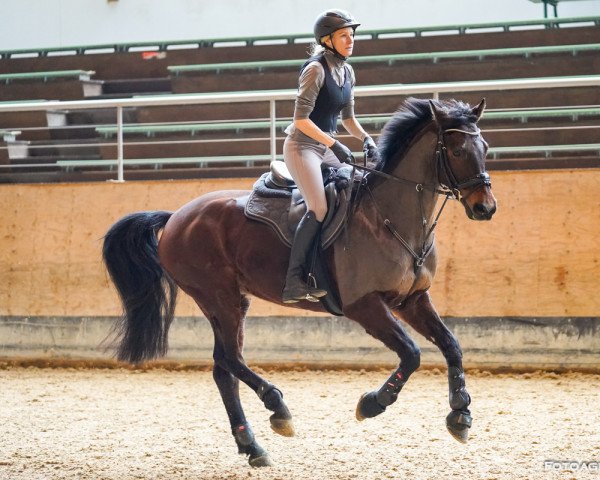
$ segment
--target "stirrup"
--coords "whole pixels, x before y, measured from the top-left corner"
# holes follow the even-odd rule
[[[319,298],[327,295],[327,291],[313,287],[309,285],[304,285],[303,290],[297,293],[289,292],[286,299],[285,287],[282,295],[282,299],[283,303],[296,303],[302,300],[307,300],[311,302],[320,302]]]
[[[315,303],[320,301],[320,298],[325,296],[328,292],[322,290],[314,293],[309,292],[305,294],[291,297],[287,299],[283,298],[282,302],[288,304],[297,303],[300,301],[305,300]]]
[[[314,296],[309,293],[307,293],[304,297],[300,298],[301,297],[294,297],[287,299],[283,299],[283,303],[287,304],[291,304],[301,302],[299,301],[306,300],[315,303],[319,302],[319,298]]]

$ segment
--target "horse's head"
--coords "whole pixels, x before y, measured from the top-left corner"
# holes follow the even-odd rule
[[[485,159],[488,148],[488,144],[483,138],[477,124],[485,108],[485,99],[473,108],[457,102],[457,110],[452,109],[452,103],[444,103],[429,101],[433,117],[438,129],[438,143],[436,152],[438,175],[438,180],[442,186],[447,188],[462,203],[469,218],[475,220],[490,220],[496,210],[496,200],[491,190],[491,184],[489,176],[485,170]]]

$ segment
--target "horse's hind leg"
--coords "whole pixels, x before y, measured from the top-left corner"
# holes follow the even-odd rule
[[[413,295],[397,313],[418,332],[437,346],[445,357],[448,367],[449,397],[450,406],[452,410],[446,419],[447,428],[453,437],[462,443],[466,443],[468,439],[468,434],[472,421],[469,409],[471,399],[466,389],[464,371],[462,363],[462,352],[458,341],[445,325],[433,305],[427,291]]]
[[[277,433],[284,436],[290,437],[295,435],[291,414],[283,399],[283,394],[277,387],[261,377],[249,368],[245,362],[242,354],[244,337],[243,338],[242,318],[235,329],[228,328],[228,335],[225,335],[223,328],[223,322],[221,322],[222,339],[224,350],[223,358],[219,362],[220,365],[254,390],[267,409],[273,412],[270,418],[270,424],[272,429]]]
[[[243,410],[239,396],[239,380],[227,370],[220,366],[224,358],[224,354],[223,347],[220,340],[215,333],[215,342],[213,356],[215,363],[213,369],[213,377],[218,388],[229,418],[232,432],[240,454],[248,455],[250,465],[257,467],[260,466],[270,466],[271,462],[267,453],[256,441],[250,425],[247,421]]]
[[[359,421],[379,415],[390,405],[395,402],[399,393],[411,374],[420,366],[420,352],[419,348],[408,335],[400,323],[392,314],[378,293],[373,293],[364,297],[344,310],[345,315],[361,324],[369,334],[380,340],[389,348],[397,353],[400,358],[400,365],[379,389],[365,394],[360,399],[356,409],[356,417]]]
[[[256,392],[266,408],[274,412],[270,419],[272,430],[287,437],[295,434],[291,415],[283,400],[283,396],[280,390],[254,372],[246,365],[242,355],[244,338],[243,331],[243,321],[249,305],[247,298],[229,287],[214,285],[213,292],[219,292],[216,297],[208,298],[199,291],[186,290],[195,300],[209,320],[215,332],[215,349],[214,353],[215,367],[213,375],[218,386],[230,419],[233,433],[240,452],[249,455],[249,463],[253,466],[263,466],[270,465],[267,453],[257,444],[249,424],[245,419],[239,398],[237,379],[241,380]]]

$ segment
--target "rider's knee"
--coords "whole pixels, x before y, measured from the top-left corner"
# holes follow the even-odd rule
[[[315,217],[317,221],[321,222],[325,219],[327,212],[327,207],[328,206],[325,205],[321,206],[316,206],[312,209],[315,215]]]

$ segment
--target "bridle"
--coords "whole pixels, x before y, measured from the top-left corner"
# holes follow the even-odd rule
[[[458,132],[473,136],[478,136],[482,132],[478,128],[475,132],[454,128],[448,129],[439,129],[436,149],[434,153],[438,180],[438,185],[433,185],[406,179],[362,165],[354,163],[348,163],[353,167],[386,179],[395,181],[404,184],[415,186],[417,191],[428,190],[441,195],[445,195],[455,200],[460,200],[469,196],[471,192],[464,198],[460,192],[461,189],[471,188],[475,191],[475,187],[483,185],[487,186],[491,186],[490,175],[485,171],[480,173],[463,181],[458,181],[455,176],[450,164],[445,143],[444,134],[451,132]],[[440,172],[442,172],[447,182],[440,181]],[[367,178],[366,174],[363,180]]]
[[[491,186],[490,176],[486,171],[479,173],[474,176],[462,181],[458,181],[450,165],[444,139],[445,134],[451,132],[458,132],[473,136],[478,136],[482,133],[479,128],[475,132],[454,128],[439,130],[438,135],[437,145],[435,153],[438,172],[438,179],[441,189],[445,192],[451,193],[454,199],[459,200],[465,199],[475,191],[477,186]],[[471,187],[471,192],[464,198],[460,191]],[[449,185],[439,180],[441,171],[447,180]]]
[[[413,266],[415,278],[411,287],[405,298],[407,298],[412,294],[418,278],[418,273],[426,259],[433,249],[434,241],[428,242],[438,223],[440,217],[449,199],[461,201],[466,199],[480,186],[491,186],[490,177],[486,170],[464,180],[458,180],[449,162],[447,149],[445,143],[445,134],[452,132],[459,132],[467,135],[476,136],[480,135],[480,129],[469,131],[456,128],[443,129],[439,128],[434,159],[437,175],[438,183],[434,185],[409,180],[358,164],[351,164],[356,168],[367,172],[359,184],[358,189],[353,198],[358,199],[360,187],[365,187],[378,214],[383,220],[385,226],[391,233],[413,257]],[[389,219],[383,214],[367,181],[368,174],[375,175],[407,185],[413,185],[418,194],[422,228],[422,239],[420,252],[415,251],[411,246],[399,233]],[[426,190],[445,196],[444,202],[438,211],[432,224],[428,227],[428,221],[424,214],[422,194]],[[465,197],[460,193],[465,189],[472,189]],[[443,175],[444,181],[439,178]]]

